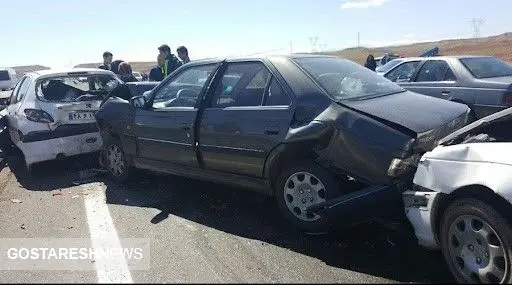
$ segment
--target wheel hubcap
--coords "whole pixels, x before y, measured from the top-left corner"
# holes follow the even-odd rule
[[[449,231],[449,251],[450,257],[455,268],[468,282],[475,283],[502,283],[509,270],[509,264],[508,257],[505,252],[504,244],[494,229],[486,222],[477,216],[471,215],[459,216],[450,226]]]
[[[117,145],[112,145],[108,148],[107,152],[107,156],[108,168],[111,172],[113,174],[116,176],[121,176],[124,171],[125,166],[123,154],[122,152]]]
[[[284,196],[286,205],[291,212],[299,219],[305,221],[314,221],[320,218],[320,216],[306,211],[307,207],[326,201],[326,194],[324,185],[317,177],[307,172],[299,172],[290,176],[287,180],[284,187]]]

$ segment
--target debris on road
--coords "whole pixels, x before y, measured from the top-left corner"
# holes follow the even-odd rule
[[[62,196],[63,195],[62,191],[59,190],[58,192],[55,192],[51,195],[54,196]]]
[[[79,196],[80,195],[76,195],[72,196],[72,199],[78,198]]]
[[[22,203],[22,201],[18,199],[11,199],[11,202],[14,203]]]
[[[20,228],[22,229],[26,229],[25,225],[23,223]]]

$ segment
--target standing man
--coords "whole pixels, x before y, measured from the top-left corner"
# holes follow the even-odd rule
[[[103,53],[103,64],[98,67],[98,68],[106,70],[111,70],[111,65],[113,57],[112,53],[108,51],[107,51]]]
[[[164,57],[163,70],[164,78],[168,76],[170,74],[180,66],[181,66],[181,62],[172,54],[171,55],[171,50],[169,46],[165,44],[161,45],[158,49],[160,54]]]
[[[179,46],[177,50],[177,54],[179,58],[182,62],[182,64],[186,64],[191,61],[189,57],[187,48],[184,46]]]
[[[157,57],[157,66],[151,69],[149,75],[149,81],[161,81],[165,78],[164,77],[163,69],[165,57],[161,54],[160,53]]]

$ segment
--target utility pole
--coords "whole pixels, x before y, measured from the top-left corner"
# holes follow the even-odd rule
[[[480,36],[480,31],[481,27],[484,23],[484,20],[480,18],[473,18],[470,22],[473,28],[473,37],[475,38],[479,38]]]
[[[290,50],[290,54],[294,53],[293,52],[293,43],[291,40],[289,43]]]
[[[358,32],[357,35],[357,46],[359,49],[360,45],[360,32]]]

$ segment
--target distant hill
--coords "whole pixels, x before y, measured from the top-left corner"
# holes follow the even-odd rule
[[[45,70],[50,69],[49,67],[38,65],[29,65],[25,66],[16,66],[12,67],[16,72],[16,74],[21,75],[26,74],[24,73],[31,72],[41,70]]]
[[[487,55],[494,56],[506,61],[512,62],[512,33],[504,33],[506,34],[482,38],[478,38],[446,40],[435,42],[424,42],[407,45],[370,48],[350,48],[338,51],[321,53],[324,54],[335,55],[349,59],[359,63],[364,63],[368,54],[372,54],[376,57],[381,56],[387,52],[397,53],[406,57],[418,56],[424,52],[437,46],[441,55]]]
[[[149,74],[149,72],[152,68],[156,66],[156,62],[129,62],[131,66],[133,71],[135,71],[144,72]],[[102,64],[100,63],[86,63],[84,64],[80,64],[75,66],[75,68],[96,68]]]

